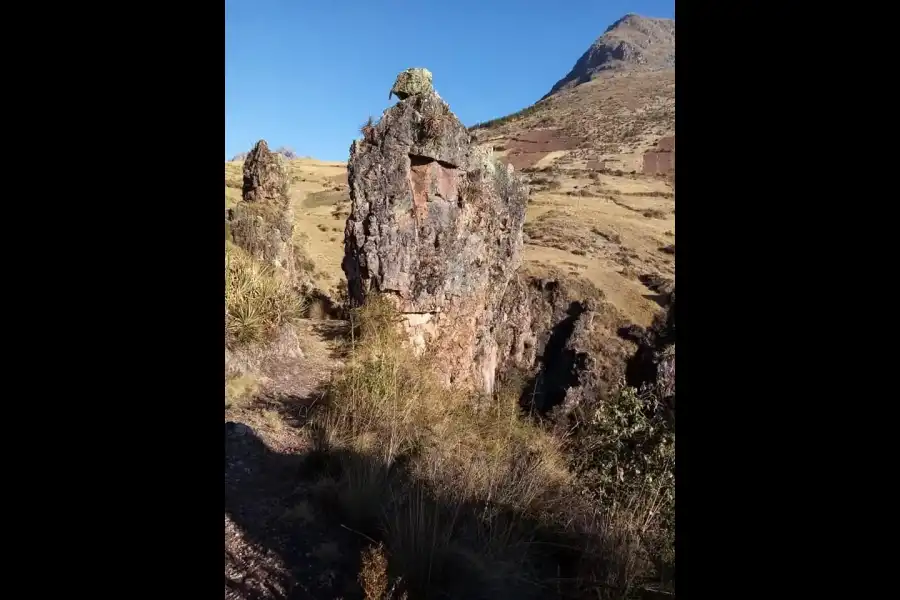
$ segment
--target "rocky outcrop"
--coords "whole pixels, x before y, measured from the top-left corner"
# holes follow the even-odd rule
[[[440,356],[440,367],[447,383],[491,392],[501,359],[495,333],[502,318],[500,310],[503,296],[521,262],[522,232],[528,190],[519,178],[505,168],[496,168],[490,157],[471,145],[467,130],[442,99],[427,85],[424,90],[406,89],[405,98],[387,110],[365,138],[352,142],[348,170],[352,208],[346,224],[344,269],[352,303],[361,304],[369,294],[378,293],[390,299],[403,316],[403,323],[416,350]]]
[[[649,386],[653,387],[658,397],[667,403],[673,411],[675,407],[675,292],[674,287],[666,295],[666,311],[655,318],[653,324],[647,330],[633,325],[624,330],[623,335],[637,341],[638,349],[628,364],[627,375],[629,385],[636,387]]]
[[[626,320],[593,284],[579,277],[552,270],[540,272],[525,270],[517,276],[507,289],[501,305],[502,318],[497,330],[499,352],[503,359],[499,368],[503,378],[523,374],[526,380],[517,382],[522,387],[521,404],[540,413],[555,411],[567,412],[585,400],[605,395],[622,379],[627,361],[635,352],[635,344],[619,336],[619,330],[626,325]]]
[[[228,212],[229,231],[233,242],[261,262],[272,265],[282,272],[292,273],[294,269],[292,236],[293,232],[293,215],[289,195],[289,177],[280,155],[269,150],[265,140],[260,140],[247,156],[243,169],[242,201]]]

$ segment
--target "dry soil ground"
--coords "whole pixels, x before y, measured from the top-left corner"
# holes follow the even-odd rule
[[[314,498],[314,490],[304,476],[313,442],[305,426],[307,412],[320,398],[320,387],[341,363],[345,323],[338,321],[306,320],[284,330],[273,344],[226,353],[225,408],[225,598],[247,600],[354,598],[360,596],[353,575],[359,571],[358,559],[365,540],[329,520]]]

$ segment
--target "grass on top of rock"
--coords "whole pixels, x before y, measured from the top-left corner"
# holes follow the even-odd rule
[[[355,336],[346,366],[331,383],[322,406],[312,417],[312,433],[319,479],[314,487],[322,506],[335,511],[340,522],[383,545],[388,574],[373,588],[386,589],[388,578],[410,597],[535,598],[563,592],[595,598],[623,598],[658,571],[643,537],[659,528],[651,499],[661,496],[652,485],[626,487],[628,498],[601,492],[599,505],[585,494],[562,439],[519,411],[519,389],[504,389],[486,398],[442,387],[428,357],[416,357],[400,340],[394,311],[387,301],[376,297],[352,314]],[[604,462],[627,439],[628,427],[618,439],[606,429],[593,448],[601,448]]]
[[[436,139],[442,135],[447,123],[452,117],[447,106],[440,102],[425,109],[424,113],[421,120],[418,125],[419,129],[418,133],[421,141],[427,141]]]
[[[240,248],[226,240],[225,247],[225,332],[226,344],[230,346],[264,341],[271,337],[281,326],[292,322],[301,316],[304,310],[304,301],[287,281],[277,276],[272,269],[255,261]]]
[[[360,132],[367,143],[374,144],[376,141],[375,132],[375,128],[376,122],[372,116],[369,116],[367,120],[360,128]]]

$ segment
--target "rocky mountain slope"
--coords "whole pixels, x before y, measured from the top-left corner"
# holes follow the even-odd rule
[[[527,266],[560,268],[584,276],[604,291],[608,299],[633,322],[649,325],[658,309],[659,292],[646,282],[674,281],[675,217],[674,175],[643,175],[644,155],[675,134],[674,20],[627,16],[614,23],[543,100],[518,112],[469,128],[475,141],[527,176],[532,190],[526,213],[524,259]]]
[[[555,84],[545,98],[558,92],[588,82],[602,72],[612,70],[652,70],[673,69],[675,65],[675,19],[650,18],[629,14],[612,24],[601,37],[597,39],[579,59],[569,73]]]

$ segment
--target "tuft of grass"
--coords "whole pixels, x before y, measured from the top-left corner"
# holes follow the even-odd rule
[[[374,144],[376,143],[375,128],[376,123],[372,116],[369,116],[367,120],[360,128],[360,132],[367,143]]]
[[[226,344],[233,345],[264,341],[272,336],[279,327],[292,322],[301,316],[304,308],[302,299],[292,288],[290,284],[276,275],[272,269],[256,262],[237,246],[226,241],[225,250],[225,330]]]
[[[443,132],[448,115],[441,109],[425,115],[420,125],[420,134],[423,139],[429,140],[438,138]]]
[[[305,525],[313,523],[316,519],[315,515],[311,506],[305,499],[300,501],[284,511],[280,517],[284,520],[298,522]]]

